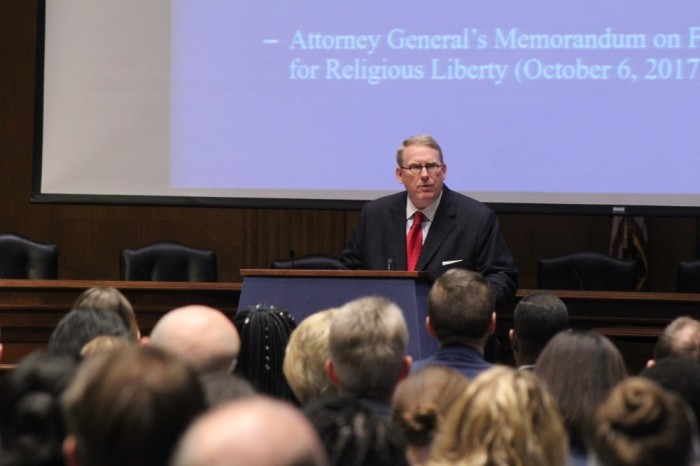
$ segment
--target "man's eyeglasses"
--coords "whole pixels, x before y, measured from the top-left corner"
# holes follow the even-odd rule
[[[401,166],[399,168],[409,171],[412,175],[417,175],[421,172],[424,167],[429,174],[434,174],[444,165],[436,162],[432,162],[425,164],[411,164],[405,167]]]

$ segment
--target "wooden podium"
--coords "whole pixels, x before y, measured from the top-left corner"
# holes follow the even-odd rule
[[[281,307],[290,312],[299,323],[306,317],[318,311],[334,307],[338,307],[354,299],[367,296],[381,296],[390,299],[402,309],[409,331],[409,353],[414,359],[422,359],[434,353],[437,348],[437,342],[425,330],[425,319],[427,315],[427,296],[433,281],[426,272],[333,270],[287,270],[265,269],[242,269],[243,282],[239,304],[239,309],[260,303]]]

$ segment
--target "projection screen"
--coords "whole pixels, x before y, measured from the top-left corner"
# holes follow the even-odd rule
[[[395,176],[395,151],[403,138],[424,132],[436,138],[444,151],[449,187],[506,210],[619,212],[696,213],[700,202],[700,161],[696,141],[700,95],[700,3],[675,0],[566,1],[388,0],[260,0],[253,2],[222,0],[178,0],[99,2],[88,0],[47,1],[40,26],[34,201],[322,207],[348,206],[402,189]]]

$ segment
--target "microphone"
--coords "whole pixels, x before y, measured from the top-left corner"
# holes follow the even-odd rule
[[[386,261],[386,270],[393,270],[393,258],[388,258]]]
[[[296,269],[295,262],[295,252],[293,248],[290,248],[289,253],[291,264],[292,269]]]

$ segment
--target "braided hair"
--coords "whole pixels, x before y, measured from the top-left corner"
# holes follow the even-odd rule
[[[284,309],[269,305],[257,304],[238,311],[233,319],[242,341],[235,373],[247,379],[259,393],[289,401],[296,401],[292,391],[287,383],[283,373],[283,364],[286,348],[290,335],[297,325],[290,313]]]

